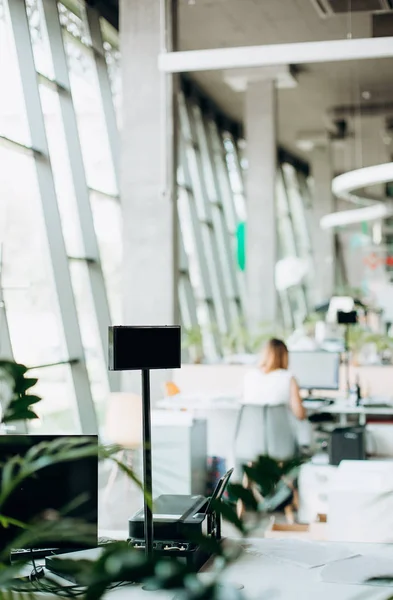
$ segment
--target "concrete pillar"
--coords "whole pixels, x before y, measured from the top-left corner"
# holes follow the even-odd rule
[[[124,310],[124,325],[170,325],[178,323],[177,283],[176,203],[173,188],[173,168],[169,159],[172,149],[172,114],[169,76],[161,75],[158,69],[158,56],[161,48],[163,23],[162,1],[154,0],[122,0],[120,10],[120,32],[122,59],[123,111],[121,141],[121,194],[123,225],[124,269],[123,274]],[[123,377],[123,390],[140,392],[139,372],[136,377],[129,374]],[[152,377],[152,397],[162,394],[159,382],[168,375],[160,372],[156,378]]]
[[[277,318],[277,295],[275,287],[275,265],[277,261],[277,242],[275,208],[276,158],[277,157],[276,138],[276,109],[275,86],[272,80],[249,83],[246,93],[246,112],[245,119],[248,163],[247,176],[247,241],[246,268],[248,307],[248,324],[252,328],[264,323],[274,323]]]
[[[312,175],[314,179],[314,191],[311,230],[312,245],[314,254],[316,279],[315,286],[315,304],[322,303],[330,298],[334,290],[334,230],[322,230],[319,224],[321,218],[335,210],[333,198],[331,190],[332,174],[332,165],[331,160],[330,147],[316,147],[311,154],[311,163]]]

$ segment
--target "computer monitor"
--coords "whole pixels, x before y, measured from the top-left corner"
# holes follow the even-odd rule
[[[310,390],[339,390],[339,376],[340,354],[335,352],[317,351],[291,351],[289,354],[289,369],[292,373],[301,389]]]
[[[32,523],[36,525],[53,518],[70,518],[84,521],[92,526],[91,539],[83,543],[73,543],[54,538],[30,543],[28,549],[47,548],[72,548],[76,550],[97,545],[98,497],[98,436],[83,436],[87,444],[97,445],[97,454],[69,460],[50,465],[38,470],[16,486],[0,511],[2,515],[23,523]],[[49,442],[63,437],[72,438],[79,436],[17,435],[0,436],[0,478],[2,478],[5,463],[14,456],[24,457],[30,448],[42,442]],[[23,530],[13,526],[3,527],[0,519],[0,547],[6,549]],[[64,512],[67,507],[70,509]]]

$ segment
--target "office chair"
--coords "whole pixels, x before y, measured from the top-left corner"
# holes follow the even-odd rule
[[[238,419],[235,437],[235,450],[238,474],[244,465],[251,462],[259,456],[268,456],[279,461],[289,460],[299,455],[299,449],[295,430],[288,407],[283,405],[273,406],[260,406],[244,405],[241,409]],[[297,471],[295,470],[286,476],[277,486],[276,491],[268,497],[263,498],[257,487],[249,482],[247,476],[243,477],[242,483],[244,487],[251,489],[259,503],[259,509],[268,512],[283,510],[288,522],[292,524],[294,520],[292,507],[296,508],[297,491],[296,486]],[[247,431],[254,427],[259,421],[261,436],[257,441],[247,437]],[[244,512],[244,505],[239,501],[237,511],[240,517]]]
[[[247,462],[261,455],[265,455],[280,461],[288,460],[298,455],[298,446],[296,434],[288,407],[283,405],[272,406],[268,405],[261,406],[257,405],[243,405],[239,413],[235,436],[235,452],[237,459]],[[255,430],[255,423],[260,423],[260,437],[257,439],[249,436],[248,431]]]

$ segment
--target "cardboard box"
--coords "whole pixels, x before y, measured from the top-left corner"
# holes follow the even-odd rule
[[[310,539],[309,525],[299,524],[280,524],[275,522],[275,518],[273,517],[270,522],[269,526],[265,532],[265,538],[288,539]]]

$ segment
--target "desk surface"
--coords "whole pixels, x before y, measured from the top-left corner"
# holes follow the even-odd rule
[[[393,405],[388,405],[383,407],[379,406],[374,407],[369,405],[370,406],[355,406],[344,400],[338,400],[332,404],[318,407],[318,412],[321,412],[333,414],[340,414],[369,415],[373,415],[388,416],[393,415]],[[308,404],[308,409],[310,406]]]
[[[310,569],[283,562],[265,555],[259,556],[246,553],[225,570],[219,579],[225,584],[231,584],[237,587],[243,586],[244,600],[293,600],[297,599],[308,600],[387,600],[393,596],[393,587],[379,587],[373,586],[326,583],[321,580],[321,572],[323,567]],[[105,600],[176,600],[177,594],[172,591],[146,591],[141,586],[126,585],[109,591],[105,595]],[[332,546],[349,548],[351,552],[364,555],[377,555],[384,559],[393,560],[393,544],[338,544],[332,543]],[[59,596],[38,593],[33,596],[45,600],[58,600]],[[201,577],[209,576],[202,572]],[[254,541],[249,538],[248,543]],[[257,545],[259,540],[254,540]]]
[[[241,398],[238,396],[217,396],[213,395],[209,396],[180,396],[177,398],[168,398],[158,401],[157,407],[163,409],[199,411],[233,410],[238,411],[241,405]],[[384,407],[362,406],[354,406],[349,402],[342,398],[337,399],[333,404],[322,404],[316,401],[314,406],[313,402],[305,398],[307,410],[335,414],[384,415],[393,416],[393,405]]]
[[[364,598],[371,600],[386,600],[393,596],[393,587],[382,587],[326,583],[320,580],[322,568],[307,569],[286,563],[264,556],[255,556],[245,553],[239,560],[227,569],[221,577],[223,582],[244,586],[244,600],[259,600],[264,597],[268,600],[294,600],[298,598],[305,600],[357,600]],[[177,595],[172,592],[147,592],[138,587],[127,586],[108,592],[106,598],[116,600],[175,600]],[[365,555],[370,554],[379,555],[383,558],[393,559],[393,545],[355,544],[344,544],[356,553]]]

